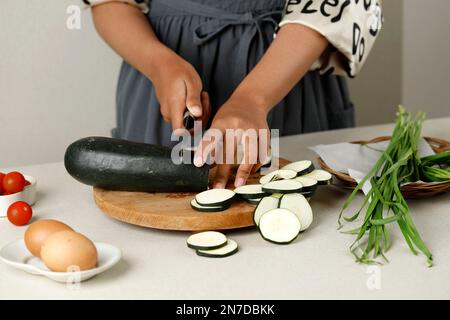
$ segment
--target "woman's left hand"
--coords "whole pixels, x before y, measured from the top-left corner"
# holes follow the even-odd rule
[[[215,116],[210,128],[205,134],[200,144],[194,159],[195,166],[202,166],[206,161],[209,154],[217,165],[217,169],[213,184],[213,188],[225,188],[236,160],[238,147],[240,144],[243,148],[242,159],[239,164],[234,184],[237,187],[245,184],[249,175],[260,167],[260,163],[259,159],[265,159],[270,143],[270,134],[267,122],[267,110],[256,102],[244,97],[231,97],[219,110]],[[217,139],[211,139],[211,137],[216,138],[219,132],[222,140],[218,143]]]
[[[213,151],[209,151],[212,145],[217,145],[214,141],[210,141],[215,132],[208,134],[212,129],[216,129],[225,137],[227,129],[251,131],[263,129],[268,138],[270,134],[267,122],[267,114],[274,106],[282,100],[322,54],[329,45],[327,39],[315,30],[303,25],[294,23],[285,25],[278,31],[277,36],[261,59],[248,75],[244,78],[228,101],[221,107],[213,120],[210,130],[205,133],[194,159],[194,164],[199,167],[205,163],[208,155],[215,156]],[[244,185],[250,173],[258,167],[257,162],[253,161],[251,152],[256,149],[260,159],[265,159],[264,153],[268,151],[269,139],[266,148],[259,143],[244,143],[244,158],[240,164],[236,175],[235,186]],[[218,166],[216,175],[213,184],[213,188],[224,188],[228,180],[234,163],[226,161],[225,163],[215,160]],[[217,149],[233,153],[224,158],[233,159],[236,154],[236,144],[227,150],[228,139],[224,139],[223,147]],[[238,135],[237,139],[238,143],[242,141]],[[256,132],[261,138],[261,132]]]

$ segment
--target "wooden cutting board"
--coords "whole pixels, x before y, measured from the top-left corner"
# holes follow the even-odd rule
[[[118,220],[135,225],[151,228],[167,230],[192,231],[217,230],[234,229],[253,226],[253,213],[255,206],[239,200],[232,204],[230,208],[224,211],[215,213],[206,213],[193,210],[190,205],[190,201],[194,197],[196,193],[146,193],[114,191],[94,188],[94,197],[96,205],[107,215]],[[258,183],[261,174],[257,173],[249,177],[248,184]],[[291,162],[285,159],[279,159],[279,167]],[[231,184],[227,188],[233,189],[234,176],[230,180]],[[214,175],[215,169],[211,169],[210,176]]]

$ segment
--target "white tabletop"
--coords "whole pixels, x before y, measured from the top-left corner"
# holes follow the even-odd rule
[[[348,193],[332,187],[321,188],[311,202],[314,213],[313,226],[293,244],[285,246],[274,245],[263,240],[254,229],[230,231],[226,234],[240,243],[240,251],[236,255],[222,259],[201,258],[185,246],[185,241],[189,233],[151,230],[118,222],[102,214],[93,202],[92,189],[73,180],[65,171],[62,162],[16,168],[38,179],[39,197],[34,209],[34,219],[52,218],[66,222],[78,231],[97,241],[107,242],[119,247],[123,253],[123,260],[112,269],[82,284],[78,289],[37,276],[30,275],[0,264],[0,299],[25,299],[30,298],[53,299],[237,299],[339,299],[450,298],[450,193],[430,199],[409,202],[412,216],[425,241],[434,254],[435,266],[428,269],[424,256],[414,256],[407,247],[397,226],[393,224],[390,229],[393,241],[392,249],[387,254],[391,262],[374,270],[365,265],[356,264],[348,249],[354,237],[339,233],[336,229],[339,210]],[[291,159],[314,159],[315,155],[307,150],[307,146],[323,143],[332,143],[370,138],[391,133],[392,126],[383,125],[289,137],[281,139],[281,155]],[[450,118],[427,121],[424,130],[426,135],[450,139]],[[0,247],[23,236],[25,228],[13,226],[3,217],[0,221]]]

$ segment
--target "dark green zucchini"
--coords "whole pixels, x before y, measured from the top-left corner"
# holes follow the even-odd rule
[[[171,149],[167,147],[103,137],[89,137],[74,142],[67,149],[65,155],[65,167],[69,174],[77,180],[88,185],[112,190],[150,192],[196,192],[206,190],[208,185],[209,165],[198,168],[191,164],[175,164],[171,158]]]

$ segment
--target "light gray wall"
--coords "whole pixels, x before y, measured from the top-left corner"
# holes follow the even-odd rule
[[[403,50],[402,43],[402,20],[403,0],[388,0],[383,2],[383,9],[385,20],[382,30],[362,71],[356,78],[349,81],[350,91],[355,104],[357,120],[357,125],[369,125],[390,122],[395,116],[396,108],[402,101],[402,54]]]
[[[361,74],[355,79],[350,81],[351,92],[357,108],[357,125],[366,125],[382,123],[392,121],[398,104],[403,104],[410,112],[426,111],[429,118],[435,117],[450,116],[450,87],[449,83],[450,67],[450,20],[447,15],[450,10],[450,2],[446,0],[394,0],[385,0],[383,3],[385,22],[382,32]]]
[[[450,20],[449,16],[450,10],[450,0],[408,0],[405,2],[403,27],[405,31],[404,36],[403,70],[402,74],[403,82],[402,86],[404,103],[412,111],[422,110],[426,111],[429,117],[450,116]]]
[[[25,1],[9,0],[0,0],[0,167],[56,161],[61,161],[68,144],[81,136],[94,135],[107,135],[114,124],[114,94],[120,60],[98,37],[94,31],[89,11],[82,12],[82,30],[70,30],[66,28],[66,10],[69,4],[81,4],[79,0],[29,0]]]

